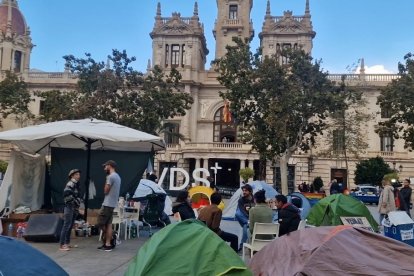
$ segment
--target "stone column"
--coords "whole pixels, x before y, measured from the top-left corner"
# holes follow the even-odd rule
[[[246,160],[242,159],[240,161],[240,170],[245,168],[245,161]],[[244,181],[243,180],[241,176],[240,178],[240,182]]]
[[[191,89],[191,94],[193,98],[194,102],[192,105],[191,114],[191,121],[190,125],[191,131],[190,129],[191,136],[191,140],[192,142],[196,142],[197,140],[197,130],[196,132],[197,127],[197,123],[199,112],[199,104],[198,89],[197,87],[193,87],[193,89]]]
[[[204,158],[203,161],[203,168],[207,170],[208,170],[208,161],[209,159],[208,158]],[[207,177],[203,172],[203,177],[206,178]]]
[[[200,158],[196,158],[195,161],[195,169],[201,168],[200,167],[200,160],[201,160]],[[191,179],[191,177],[193,172],[189,172],[190,176]],[[198,185],[200,184],[196,182],[195,184]],[[191,183],[190,184],[191,186]]]
[[[182,120],[182,124],[180,127],[184,136],[184,141],[186,142],[190,142],[191,140],[191,118],[190,113],[192,112],[191,109],[186,112],[185,116],[183,116]],[[191,95],[191,86],[189,85],[185,85],[184,90],[184,92],[190,95]],[[195,104],[194,102],[193,105]]]

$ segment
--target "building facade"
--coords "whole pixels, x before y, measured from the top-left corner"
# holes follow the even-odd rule
[[[161,5],[157,4],[154,26],[150,34],[153,49],[152,66],[158,65],[167,72],[173,68],[177,69],[182,75],[182,91],[191,95],[195,101],[185,116],[172,118],[168,120],[172,125],[170,131],[182,134],[185,139],[179,140],[176,136],[166,134],[167,150],[156,155],[155,166],[160,176],[164,170],[172,168],[182,168],[191,173],[197,168],[206,168],[212,175],[216,171],[216,185],[232,188],[238,188],[240,184],[239,170],[248,166],[258,172],[259,168],[259,156],[250,146],[239,141],[237,125],[233,121],[223,120],[225,103],[218,93],[224,89],[217,80],[218,75],[213,68],[205,68],[208,52],[204,27],[200,21],[197,2],[195,2],[193,14],[187,17],[175,12],[167,18],[162,15]],[[53,89],[70,90],[76,85],[76,77],[68,72],[40,72],[30,70],[30,54],[33,47],[29,29],[21,13],[15,0],[3,0],[0,6],[0,66],[2,71],[9,70],[21,74],[31,90],[49,90]],[[405,151],[401,140],[393,141],[392,137],[380,137],[375,131],[376,124],[384,119],[376,103],[381,88],[399,76],[382,74],[366,75],[363,69],[357,74],[345,74],[348,85],[353,86],[362,91],[368,103],[366,107],[367,112],[374,114],[375,118],[367,123],[364,134],[369,145],[367,149],[360,157],[365,158],[381,156],[393,167],[399,170],[402,177],[414,176],[414,164],[411,153]],[[291,11],[285,11],[281,16],[272,16],[269,0],[265,11],[262,30],[258,33],[264,55],[272,55],[284,48],[301,48],[310,54],[316,32],[313,30],[309,0],[305,0],[303,15],[293,15]],[[357,160],[351,158],[347,171],[344,159],[323,157],[319,154],[324,148],[324,136],[318,140],[317,147],[306,153],[298,151],[289,161],[289,180],[290,190],[303,181],[310,182],[317,176],[321,176],[326,186],[333,177],[344,183],[348,180],[352,184]],[[216,42],[215,58],[221,58],[226,52],[226,46],[232,44],[233,37],[251,40],[255,34],[250,14],[254,0],[216,0],[218,13],[213,31]],[[278,185],[278,168],[268,162],[266,168],[266,183]],[[41,107],[41,100],[35,97],[30,107],[32,112],[37,115]],[[3,130],[19,127],[11,118],[3,122]],[[0,159],[8,156],[8,147],[3,145],[0,149]],[[344,74],[332,74],[328,77],[334,81],[340,81]],[[177,175],[174,179],[175,186],[184,182],[183,175]],[[166,173],[164,184],[168,183],[170,174]]]

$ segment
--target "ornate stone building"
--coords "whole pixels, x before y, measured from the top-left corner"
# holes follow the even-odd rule
[[[166,135],[167,150],[158,154],[156,158],[155,167],[160,175],[165,168],[179,167],[191,172],[196,168],[206,168],[212,173],[217,167],[217,185],[238,188],[240,181],[238,173],[241,168],[249,167],[258,172],[259,156],[249,146],[238,141],[237,127],[233,121],[224,122],[223,117],[224,102],[218,92],[225,89],[217,82],[217,74],[214,70],[205,68],[208,52],[204,27],[199,18],[197,1],[192,16],[184,17],[179,13],[173,13],[171,17],[163,17],[160,4],[157,5],[154,26],[150,34],[153,49],[152,65],[158,65],[167,71],[176,68],[182,75],[182,92],[190,94],[195,102],[185,116],[169,119],[173,126],[170,131],[182,134],[185,138],[179,141],[175,135]],[[2,71],[11,70],[21,74],[31,90],[72,89],[76,83],[76,77],[67,72],[42,72],[30,70],[30,54],[33,47],[30,36],[30,31],[21,13],[15,0],[2,0],[0,7],[0,66]],[[375,132],[375,125],[384,118],[375,102],[382,88],[398,75],[368,75],[362,70],[357,74],[347,74],[348,84],[362,90],[368,102],[367,111],[377,116],[368,123],[364,134],[369,145],[362,157],[382,156],[393,167],[401,171],[403,177],[414,176],[414,162],[411,161],[413,155],[403,149],[403,141],[393,141],[391,137],[380,137]],[[263,27],[259,35],[264,54],[270,55],[285,47],[301,48],[310,53],[315,35],[312,25],[309,0],[305,0],[303,15],[293,15],[291,11],[286,11],[280,16],[271,16],[270,0],[264,13]],[[347,176],[352,185],[356,160],[350,160],[347,172],[344,160],[320,157],[319,153],[324,147],[324,137],[318,141],[318,147],[307,153],[299,152],[289,160],[290,191],[302,181],[310,182],[317,176],[321,176],[326,184],[333,178],[346,182]],[[216,41],[214,57],[219,58],[225,54],[227,44],[231,44],[234,36],[250,40],[255,36],[250,14],[254,0],[216,0],[218,13],[213,31]],[[266,181],[270,184],[277,183],[278,168],[273,166],[268,162],[266,170]],[[30,106],[32,112],[37,115],[41,108],[41,100],[34,97],[35,101]],[[4,129],[19,127],[12,119],[3,121]],[[7,158],[8,149],[3,146],[0,150],[0,158]],[[339,82],[343,74],[331,74],[328,78]],[[177,186],[184,180],[181,174],[175,178]],[[169,172],[164,180],[167,184]]]

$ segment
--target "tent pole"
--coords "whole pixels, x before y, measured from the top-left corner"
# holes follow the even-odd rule
[[[87,165],[86,170],[85,189],[85,202],[84,200],[85,209],[84,213],[85,221],[87,221],[88,204],[89,198],[89,192],[90,174],[90,164],[91,146],[92,142],[89,138],[87,141]]]

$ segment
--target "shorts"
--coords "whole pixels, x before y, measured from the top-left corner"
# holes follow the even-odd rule
[[[100,227],[111,224],[112,222],[113,216],[113,212],[114,208],[112,207],[102,206],[99,212],[97,223]]]

